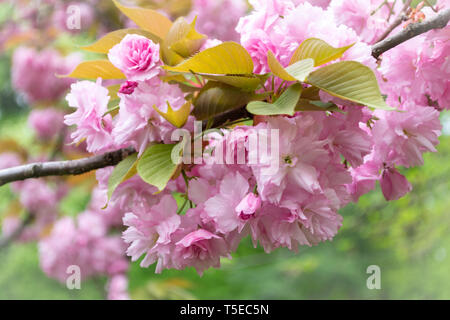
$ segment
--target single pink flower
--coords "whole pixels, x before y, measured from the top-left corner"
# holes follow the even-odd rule
[[[108,90],[101,85],[101,79],[98,79],[96,83],[89,81],[81,81],[76,83],[71,86],[71,92],[67,95],[66,99],[70,107],[77,109],[74,113],[65,116],[65,124],[70,126],[75,125],[77,126],[76,130],[70,136],[76,144],[86,139],[88,152],[95,152],[104,151],[114,146],[111,135],[112,129],[112,118],[110,114],[105,115],[108,109],[108,104],[110,99]]]
[[[245,198],[249,191],[249,182],[238,172],[234,173],[230,173],[224,177],[224,178],[220,183],[220,193],[209,199],[205,203],[205,211],[208,217],[214,221],[216,230],[222,233],[228,233],[237,229],[241,231],[247,219],[243,219],[235,212],[236,208],[241,202],[243,198]]]
[[[188,234],[176,243],[173,261],[177,269],[181,269],[187,266],[193,266],[201,276],[203,274],[204,270],[210,267],[220,268],[220,257],[229,257],[229,255],[226,243],[224,239],[204,229],[199,229]]]
[[[122,71],[129,81],[142,81],[149,80],[159,75],[160,71],[160,67],[162,63],[160,59],[160,46],[146,37],[134,34],[127,34],[121,41],[120,43],[111,48],[108,54],[108,57],[112,64]]]

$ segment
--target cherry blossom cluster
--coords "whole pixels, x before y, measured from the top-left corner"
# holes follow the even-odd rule
[[[370,44],[374,43],[388,26],[389,16],[401,9],[401,5],[380,6],[382,1],[341,1],[322,1],[319,7],[306,1],[252,0],[253,12],[239,20],[236,27],[241,43],[252,57],[256,73],[262,74],[270,71],[267,60],[269,49],[285,67],[297,47],[305,40],[312,37],[319,38],[336,47],[340,47],[355,43],[340,59],[358,61],[374,69],[388,102],[401,111],[372,110],[320,93],[322,101],[335,103],[341,112],[300,112],[292,116],[256,117],[252,126],[241,126],[225,129],[207,147],[212,153],[203,156],[203,162],[183,169],[184,174],[171,181],[162,193],[136,176],[119,185],[108,205],[121,213],[126,230],[122,237],[128,245],[127,253],[134,261],[142,257],[141,266],[147,267],[155,263],[157,273],[166,268],[182,269],[193,266],[201,275],[208,267],[219,267],[221,258],[230,256],[244,237],[250,236],[255,245],[259,244],[268,252],[280,247],[298,250],[299,246],[310,246],[334,238],[343,222],[338,210],[373,189],[378,180],[386,200],[397,200],[413,188],[397,168],[422,165],[424,152],[435,152],[440,132],[439,110],[448,108],[448,70],[445,66],[449,48],[447,28],[425,34],[383,55],[380,66],[372,56]],[[84,81],[73,84],[66,101],[77,111],[66,117],[65,124],[78,126],[72,136],[75,142],[86,140],[88,150],[95,153],[131,146],[141,155],[148,146],[157,143],[172,143],[171,136],[176,128],[160,115],[170,108],[177,111],[186,103],[185,95],[178,86],[164,81],[159,45],[141,35],[128,35],[108,52],[109,61],[128,77],[119,90],[120,101],[118,114],[114,116],[106,112],[110,96],[100,80],[93,82]],[[250,135],[256,130],[278,130],[278,170],[272,174],[263,173],[270,162],[256,164],[225,164],[215,162],[214,154],[220,148],[244,152],[246,159],[252,157],[253,150],[249,147]],[[98,186],[106,195],[108,170],[104,169]],[[178,204],[173,194],[181,195],[189,204],[187,211]],[[193,119],[191,115],[184,129],[192,131]],[[424,14],[431,16],[435,14],[429,7]]]
[[[48,232],[39,242],[42,269],[50,276],[65,281],[67,265],[80,265],[86,277],[105,273],[111,277],[109,298],[126,298],[126,254],[143,267],[155,264],[156,271],[194,267],[200,275],[210,267],[220,267],[221,258],[230,258],[243,238],[248,237],[267,252],[282,248],[298,251],[301,246],[311,246],[334,238],[344,222],[339,210],[375,188],[377,180],[387,201],[397,200],[412,190],[412,186],[401,173],[401,169],[423,165],[423,153],[435,152],[441,132],[440,111],[450,108],[449,73],[450,27],[428,32],[402,44],[383,54],[378,61],[372,55],[371,45],[380,39],[403,8],[401,1],[363,0],[302,1],[298,0],[249,0],[253,10],[247,14],[246,2],[235,0],[211,1],[195,0],[188,21],[197,17],[197,29],[211,37],[201,47],[200,51],[213,47],[227,40],[236,40],[249,52],[254,65],[254,73],[260,75],[272,72],[267,59],[269,52],[286,68],[296,50],[305,39],[318,38],[337,48],[352,45],[337,61],[358,61],[374,71],[386,100],[396,111],[375,110],[319,92],[320,100],[337,106],[333,111],[302,111],[290,116],[254,116],[250,123],[218,127],[216,131],[206,132],[201,155],[195,154],[196,162],[182,165],[162,191],[135,175],[123,182],[110,194],[109,180],[114,167],[97,170],[97,184],[87,210],[75,218],[58,219],[54,206],[63,195],[61,190],[48,191],[49,185],[33,180],[14,184],[22,205],[31,212],[36,212],[36,233]],[[147,148],[157,144],[175,144],[173,134],[180,129],[163,116],[183,109],[192,94],[167,79],[161,45],[140,34],[128,34],[108,51],[107,60],[125,75],[115,98],[104,79],[72,83],[66,101],[73,112],[64,116],[64,123],[72,128],[70,141],[95,154],[131,147],[142,157]],[[36,87],[34,78],[23,79],[24,68],[35,73],[63,73],[53,52],[16,51],[14,85],[25,93],[30,101],[59,97],[68,84],[61,80],[54,84]],[[28,121],[42,139],[55,136],[63,115],[55,111],[34,111]],[[268,144],[267,157],[255,163],[248,161],[261,155],[251,145],[252,136],[262,133],[277,132],[278,139]],[[448,5],[448,0],[439,0],[433,8],[424,7],[416,17],[432,17]],[[288,87],[281,79],[269,79],[260,94],[267,93],[269,86],[281,89]],[[191,114],[180,128],[194,135],[196,118]],[[225,154],[242,155],[245,161],[221,162],[216,155]],[[20,162],[13,154],[3,154],[0,163],[7,167]],[[196,79],[190,83],[198,90],[204,83]],[[42,63],[52,57],[55,67]],[[278,163],[277,171],[266,170],[274,163]],[[122,239],[109,231],[123,231]],[[45,227],[48,222],[55,223],[50,232]],[[400,24],[392,33],[400,31],[404,25]],[[7,230],[13,221],[2,224]]]

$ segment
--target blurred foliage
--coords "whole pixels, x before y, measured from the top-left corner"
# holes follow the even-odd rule
[[[143,269],[139,267],[139,262],[133,263],[129,272],[131,296],[136,299],[360,299],[450,299],[450,259],[447,255],[450,251],[450,199],[448,195],[450,182],[450,136],[442,136],[438,153],[425,155],[425,166],[403,171],[415,188],[412,193],[397,202],[385,202],[379,189],[361,198],[359,204],[351,204],[340,212],[344,217],[344,226],[333,241],[311,248],[305,247],[297,254],[284,250],[278,250],[268,256],[261,248],[254,249],[249,239],[243,242],[231,261],[225,259],[220,270],[210,269],[200,278],[192,268],[184,271],[168,270],[159,275],[154,273],[154,267]],[[36,244],[13,245],[0,253],[0,299],[24,298],[29,299],[102,299],[104,294],[105,279],[86,281],[80,291],[70,291],[55,281],[47,278],[40,269]],[[88,189],[81,185],[74,188],[62,202],[60,211],[65,215],[75,215],[84,209],[89,200]],[[0,121],[0,137],[10,133],[20,133],[20,144],[28,148],[33,141],[26,128],[26,119],[23,115],[9,117]],[[369,290],[366,286],[366,268],[371,265],[377,265],[381,267],[382,290]],[[5,213],[13,196],[8,186],[0,187],[0,217]],[[444,128],[449,118],[447,114],[443,114]]]

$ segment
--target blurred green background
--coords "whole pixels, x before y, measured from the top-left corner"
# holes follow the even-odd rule
[[[379,189],[361,198],[359,204],[351,204],[340,212],[344,218],[344,226],[333,241],[311,248],[303,247],[297,255],[284,249],[268,255],[260,248],[254,249],[249,240],[243,242],[231,261],[225,260],[220,270],[209,270],[201,278],[191,269],[184,271],[166,271],[161,275],[154,274],[153,268],[143,269],[135,262],[129,273],[131,296],[136,299],[376,299],[450,299],[450,232],[450,158],[449,113],[443,113],[444,133],[437,153],[425,155],[425,166],[404,171],[414,187],[413,192],[398,202],[385,202]],[[56,281],[47,278],[39,267],[36,244],[16,244],[0,252],[0,299],[103,299],[106,279],[100,278],[83,283],[81,290],[70,291]],[[33,148],[33,136],[26,124],[28,110],[17,99],[9,86],[9,59],[0,58],[0,137],[18,139],[21,145],[27,148]],[[61,213],[71,215],[83,210],[89,200],[89,194],[82,186],[72,190],[61,204]],[[365,272],[369,265],[378,265],[381,269],[381,290],[369,290],[365,284],[369,275]],[[13,196],[8,186],[0,187],[0,217],[4,215],[7,207]]]

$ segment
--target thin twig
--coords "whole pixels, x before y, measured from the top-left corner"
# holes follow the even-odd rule
[[[406,19],[406,12],[410,6],[412,1],[413,0],[407,0],[404,5],[404,6],[397,17],[394,21],[382,35],[378,40],[377,42],[379,42],[383,40],[396,28]]]
[[[412,38],[429,31],[435,29],[441,29],[447,26],[450,19],[450,8],[440,12],[439,14],[432,18],[419,23],[415,23],[411,24],[406,28],[397,34],[382,41],[375,44],[372,48],[372,56],[377,58],[383,53],[391,49]]]

